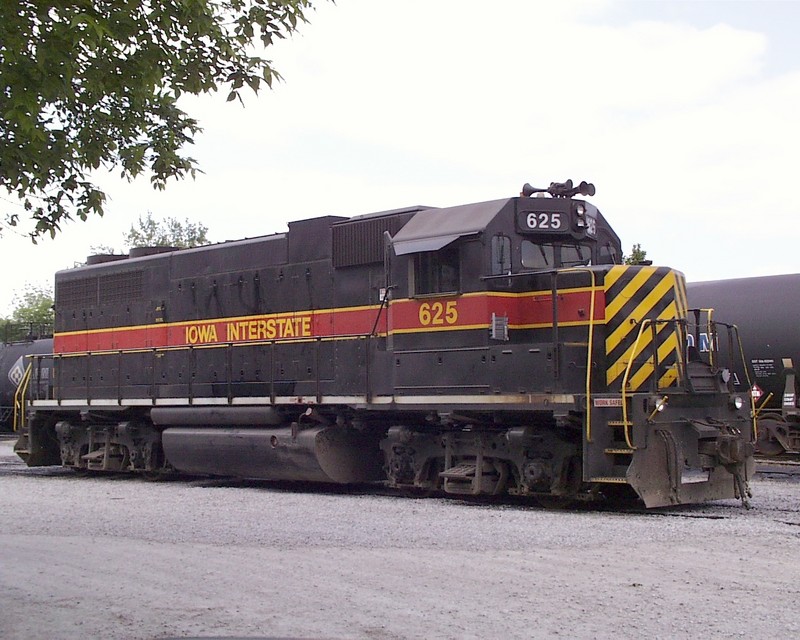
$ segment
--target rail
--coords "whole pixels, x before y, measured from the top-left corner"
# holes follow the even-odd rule
[[[53,398],[59,402],[64,400],[64,367],[55,364],[85,357],[86,362],[84,371],[86,400],[91,405],[93,387],[97,386],[92,379],[94,358],[118,358],[115,366],[116,378],[111,386],[115,387],[116,400],[121,405],[125,397],[122,389],[126,386],[148,387],[147,397],[154,405],[158,397],[159,383],[157,379],[160,359],[171,353],[185,353],[189,356],[183,364],[189,367],[183,383],[189,404],[197,398],[196,387],[209,384],[223,384],[228,403],[233,405],[237,383],[263,383],[268,390],[270,401],[274,403],[278,395],[277,387],[284,383],[305,383],[313,386],[313,393],[302,395],[313,395],[318,403],[322,401],[324,379],[321,375],[321,344],[344,340],[364,340],[366,344],[361,389],[368,402],[371,397],[371,378],[370,363],[373,353],[373,334],[349,334],[320,336],[290,340],[260,340],[241,342],[226,342],[207,344],[73,352],[56,354],[40,354],[28,356],[40,365],[43,360],[52,359],[55,371],[53,382]],[[277,356],[285,349],[304,344],[314,344],[314,366],[313,377],[298,379],[280,379],[276,374]],[[262,348],[267,354],[269,375],[265,380],[235,380],[233,358],[234,349],[254,349]],[[123,384],[122,358],[138,354],[151,354],[147,373],[150,377],[145,385],[142,377],[138,383]],[[205,366],[198,354],[224,348],[224,379],[196,380]],[[41,385],[34,385],[33,399],[40,399]]]
[[[624,435],[627,446],[631,449],[636,449],[632,442],[631,425],[628,412],[629,384],[630,374],[643,336],[648,329],[653,332],[653,339],[649,343],[650,355],[646,347],[642,352],[646,359],[653,359],[652,393],[659,393],[668,390],[659,384],[658,344],[655,338],[659,325],[673,324],[680,341],[685,341],[685,348],[679,350],[679,357],[676,362],[676,379],[678,386],[689,392],[696,392],[692,385],[692,377],[689,373],[690,346],[688,338],[690,334],[688,320],[681,318],[675,319],[643,319],[640,324],[622,380],[622,406]],[[705,326],[707,331],[708,349],[708,366],[716,372],[722,355],[719,345],[719,327],[725,327],[727,331],[727,370],[734,371],[734,359],[738,357],[745,374],[753,424],[753,439],[757,438],[756,412],[755,401],[749,391],[752,386],[751,379],[747,368],[740,334],[736,325],[710,320],[713,310],[690,310],[695,316],[696,321],[693,326],[695,330],[694,347],[698,345],[700,324],[698,311],[708,312]]]
[[[0,324],[0,341],[5,344],[31,341],[46,338],[51,338],[53,335],[53,323],[15,322],[7,321]]]
[[[627,391],[630,374],[638,349],[639,343],[646,328],[657,322],[651,319],[644,319],[640,324],[638,332],[632,348],[631,355],[627,363],[625,371],[623,375],[621,388],[624,438],[629,449],[635,450],[630,431],[631,424],[628,418],[628,404]],[[654,353],[658,352],[653,340],[650,345],[654,345]],[[654,372],[653,379],[657,378],[657,371],[654,367]],[[665,320],[661,322],[673,322]]]
[[[557,299],[557,281],[559,274],[574,273],[588,273],[590,277],[590,302],[589,317],[587,333],[587,358],[585,383],[586,411],[585,437],[587,442],[592,442],[591,405],[591,386],[593,355],[593,346],[595,323],[595,303],[597,294],[596,285],[596,274],[593,269],[574,267],[560,270],[554,272],[553,300],[554,316],[554,331],[557,331],[557,310],[558,306]],[[557,332],[554,336],[554,343],[556,343],[557,337]]]
[[[12,429],[16,432],[24,429],[26,416],[24,403],[32,372],[33,362],[29,362],[18,385],[14,395],[13,408],[13,416]]]
[[[747,383],[748,397],[750,402],[752,423],[753,443],[758,442],[758,415],[759,411],[756,407],[755,403],[755,399],[752,392],[753,383],[747,366],[747,362],[745,358],[743,346],[737,325],[731,325],[734,329],[737,337],[738,347],[740,358]]]
[[[709,363],[714,367],[714,357],[719,351],[717,326],[727,327],[728,333],[728,350],[729,358],[728,367],[730,371],[734,369],[733,357],[735,352],[738,356],[747,385],[747,394],[750,404],[754,443],[758,438],[758,414],[761,408],[756,408],[755,399],[751,392],[753,384],[748,367],[738,326],[734,324],[712,321],[714,312],[713,308],[690,309],[696,319],[695,326],[695,333],[696,337],[700,326],[699,316],[705,312],[706,316],[707,337],[709,342]],[[735,345],[733,339],[734,335],[736,340]]]

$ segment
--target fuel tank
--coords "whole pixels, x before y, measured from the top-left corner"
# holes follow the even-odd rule
[[[362,483],[383,479],[381,450],[378,445],[379,435],[333,426],[316,425],[303,427],[292,425],[278,428],[194,426],[171,427],[164,430],[162,436],[163,449],[169,463],[179,471],[192,474],[228,476],[266,480],[335,483]]]

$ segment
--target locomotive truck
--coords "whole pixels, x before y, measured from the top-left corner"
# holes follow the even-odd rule
[[[346,483],[380,482],[400,490],[465,495],[516,495],[548,502],[637,497],[648,507],[730,498],[747,499],[753,468],[753,426],[746,396],[733,392],[728,374],[739,349],[717,353],[713,363],[684,347],[693,328],[682,273],[666,267],[622,265],[619,238],[587,196],[595,195],[593,184],[566,182],[539,189],[526,184],[520,196],[444,208],[416,206],[349,218],[330,216],[289,222],[288,232],[182,250],[142,249],[125,256],[98,259],[55,275],[54,387],[47,397],[31,395],[29,417],[15,450],[30,465],[58,464],[86,471],[201,474],[271,480]],[[735,328],[715,321],[715,331],[738,344]]]
[[[746,371],[740,366],[733,369],[734,383],[743,393],[747,388],[749,378],[751,393],[756,404],[758,437],[757,450],[761,455],[776,456],[787,454],[800,454],[800,391],[797,380],[796,367],[800,362],[800,274],[779,275],[690,283],[687,287],[690,305],[713,309],[713,313],[735,323],[742,332],[742,340],[747,367]],[[707,338],[703,348],[709,347]]]

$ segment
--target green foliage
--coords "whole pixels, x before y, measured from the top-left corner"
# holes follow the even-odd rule
[[[208,244],[207,227],[201,223],[191,223],[188,219],[183,222],[169,216],[162,221],[154,220],[151,211],[144,218],[140,215],[137,226],[133,225],[123,239],[128,248],[151,246],[169,246],[181,248],[188,248]]]
[[[170,178],[179,179],[197,172],[196,161],[182,152],[200,130],[199,123],[177,107],[177,100],[183,93],[200,94],[223,88],[228,91],[228,100],[241,99],[239,92],[245,85],[257,93],[263,82],[269,87],[279,76],[268,60],[252,54],[252,45],[259,41],[266,47],[296,30],[312,0],[66,0],[59,2],[19,0],[0,2],[0,137],[0,185],[20,200],[34,227],[28,232],[34,241],[47,233],[54,237],[64,220],[103,214],[106,195],[87,179],[91,170],[117,168],[128,181],[148,170],[153,187],[163,189]],[[3,213],[4,225],[19,226],[21,213]]]
[[[24,324],[51,325],[54,320],[54,313],[53,308],[54,300],[52,288],[33,285],[29,285],[23,293],[14,296],[14,307],[11,317],[7,320],[13,323]]]
[[[641,245],[637,243],[633,245],[632,249],[631,254],[627,256],[623,256],[623,260],[624,264],[633,265],[638,264],[645,261],[647,253],[646,251],[642,250]]]

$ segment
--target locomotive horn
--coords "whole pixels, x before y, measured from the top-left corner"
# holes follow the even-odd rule
[[[529,183],[525,183],[522,188],[520,195],[522,197],[529,197],[536,193],[551,193],[550,188],[542,188],[534,187]]]
[[[573,183],[571,179],[567,179],[565,182],[561,183],[555,182],[551,182],[549,190],[551,194],[562,193],[573,189]]]
[[[588,183],[582,180],[578,187],[578,193],[584,196],[594,196],[596,192],[595,187],[592,183]]]
[[[521,193],[520,191],[520,196],[525,197],[530,197],[533,193],[537,192],[537,189],[533,187],[530,183],[525,183],[522,188]]]

